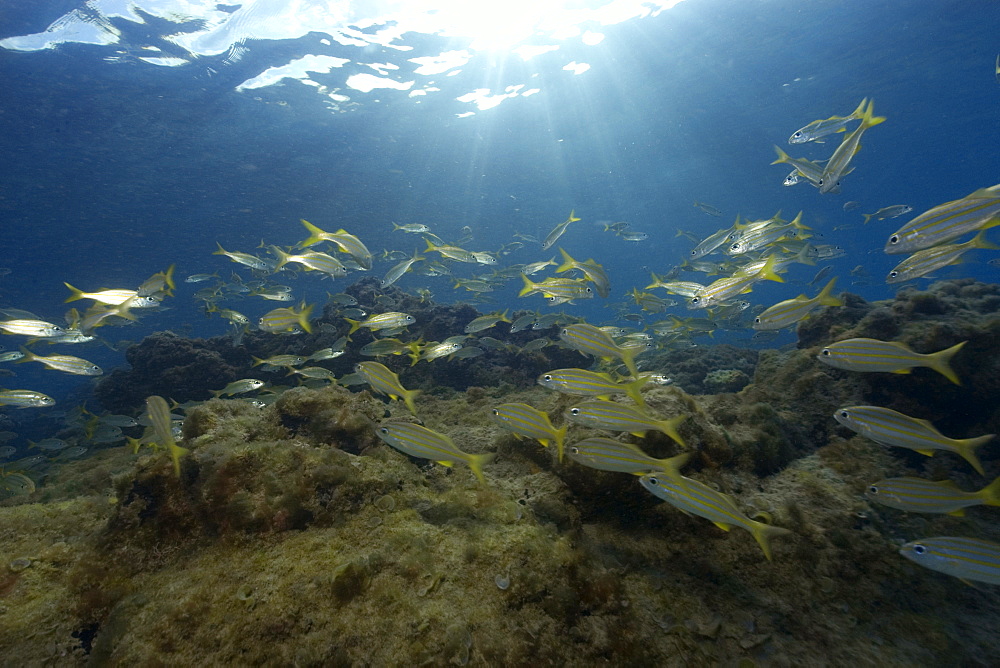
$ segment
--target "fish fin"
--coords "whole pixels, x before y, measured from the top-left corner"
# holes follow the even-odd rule
[[[577,262],[564,250],[560,246],[559,250],[563,258],[563,263],[555,269],[555,273],[561,273],[575,268]]]
[[[935,452],[935,450],[929,449],[918,449],[914,451],[929,457],[930,457],[934,456]]]
[[[975,493],[982,501],[984,505],[991,506],[1000,506],[1000,475],[994,481]]]
[[[308,320],[315,306],[316,305],[303,305],[298,315],[298,323],[306,333],[312,333],[311,325]]]
[[[63,283],[71,292],[71,296],[64,300],[64,303],[66,303],[85,298],[83,295],[83,291],[76,288],[68,283]]]
[[[626,394],[636,402],[636,403],[644,408],[648,408],[641,394],[641,388],[645,386],[648,382],[646,376],[642,376],[636,380],[626,383],[624,387]]]
[[[959,378],[951,368],[950,363],[951,358],[968,342],[963,341],[947,349],[933,353],[928,356],[928,366],[943,375],[956,385],[961,385]]]
[[[527,295],[538,289],[537,285],[530,280],[523,272],[520,275],[524,284],[524,285],[518,294],[518,297],[522,297]]]
[[[723,522],[713,522],[716,526],[728,532],[732,528],[732,524],[727,523]]]
[[[488,454],[468,455],[468,465],[481,484],[487,484],[483,473],[483,466],[491,462],[496,457],[496,453],[486,453]]]
[[[677,427],[688,417],[685,415],[680,415],[668,420],[661,420],[656,422],[660,431],[666,434],[684,448],[687,446],[677,431]]]
[[[415,397],[420,393],[420,390],[406,390],[403,395],[403,399],[407,407],[415,417],[417,413],[414,401]]]
[[[445,460],[447,461],[436,461],[436,463],[446,467],[453,467],[454,463],[454,462],[450,460]]]
[[[970,242],[971,247],[979,249],[984,249],[995,250],[1000,249],[1000,246],[988,241],[985,237],[986,228],[982,228],[979,232]],[[998,220],[996,224],[1000,224],[1000,220]]]
[[[909,368],[902,368],[904,369],[899,369],[891,371],[891,373],[900,374],[910,374],[913,370]]]
[[[562,462],[563,458],[564,444],[565,437],[568,430],[568,424],[564,424],[563,426],[555,430],[554,436],[557,449],[558,461]]]
[[[866,109],[861,119],[863,128],[869,128],[879,124],[885,121],[886,117],[876,116],[873,115],[873,107],[874,101],[870,100]]]
[[[305,240],[299,243],[298,246],[304,248],[320,242],[324,240],[322,235],[326,234],[323,230],[303,219],[299,220],[306,228],[310,232],[310,236]]]
[[[820,304],[826,306],[842,306],[844,305],[843,301],[836,297],[832,296],[833,285],[836,283],[837,277],[833,277],[815,299]]]
[[[954,511],[947,513],[948,515],[958,517],[964,517],[966,513],[964,508],[961,508]]]
[[[768,258],[764,265],[762,266],[757,275],[762,279],[771,280],[777,282],[784,282],[784,279],[773,271],[773,268],[777,259],[777,254],[771,254]]]
[[[981,475],[985,475],[983,467],[976,454],[975,450],[979,447],[993,439],[995,434],[988,434],[980,437],[958,440],[955,446],[957,453],[971,465]]]
[[[792,534],[790,530],[756,521],[752,520],[749,528],[754,538],[761,548],[769,562],[773,559],[770,546],[770,539],[779,536]]]
[[[693,453],[687,452],[672,457],[657,460],[661,469],[670,476],[676,479],[680,474],[680,469],[687,464]]]
[[[771,165],[783,163],[789,163],[791,160],[790,156],[786,153],[778,146],[774,144],[774,148],[778,156],[778,158],[774,162],[770,163]]]
[[[543,447],[548,447],[550,442],[548,438],[539,438],[538,441]]]
[[[646,432],[642,431],[635,431],[631,432],[628,432],[632,435],[638,437],[644,437],[644,436]]]
[[[875,216],[877,214],[862,214],[864,218],[863,224],[868,224],[871,218]]]
[[[360,328],[360,321],[349,319],[351,318],[344,318],[350,325],[350,329],[347,335],[347,340],[350,340],[349,336]]]

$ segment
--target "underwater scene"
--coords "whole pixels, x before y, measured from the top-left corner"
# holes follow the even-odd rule
[[[23,2],[0,1],[0,166],[0,666],[144,665],[387,666],[996,666],[1000,661],[1000,240],[1000,11],[991,2],[724,0],[369,0],[83,0]]]

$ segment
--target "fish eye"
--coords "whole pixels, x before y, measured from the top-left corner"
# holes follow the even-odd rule
[[[499,410],[497,409],[493,409],[492,412],[494,416],[499,416],[500,414]]]
[[[868,491],[872,494],[878,494],[879,490],[877,486],[873,485],[871,485],[868,489]]]
[[[899,274],[900,273],[894,270],[889,273],[889,277],[892,278],[894,278],[898,276]]]
[[[379,433],[385,435],[389,433],[389,429],[386,427],[382,427],[380,428],[379,429]]]
[[[658,485],[658,479],[655,477],[651,477],[649,478],[648,479],[649,483],[653,485]]]
[[[754,321],[757,324],[759,324],[761,321],[760,317],[756,317]]]
[[[845,418],[845,419],[849,417],[849,412],[845,410],[841,411],[840,412],[840,417]]]
[[[896,244],[900,241],[898,235],[893,235],[889,240],[889,244]]]
[[[831,352],[829,349],[824,349],[821,351],[821,355],[826,356],[830,356]]]
[[[547,381],[551,381],[552,380],[552,376],[550,374],[547,374],[543,375],[543,380]]]
[[[570,413],[573,415],[579,415],[581,412],[579,408],[575,407],[574,407],[570,409]]]
[[[796,131],[792,136],[795,138],[801,137],[802,135],[803,134],[799,131]]]
[[[700,302],[700,298],[698,297],[692,297],[691,302],[693,304],[697,304]]]
[[[580,452],[579,448],[575,447],[571,447],[569,448],[570,454],[577,455],[580,453]]]
[[[921,544],[915,544],[913,547],[913,552],[918,555],[923,555],[926,551],[926,547]]]
[[[587,287],[586,290],[587,294],[592,293],[592,289],[589,287]]]

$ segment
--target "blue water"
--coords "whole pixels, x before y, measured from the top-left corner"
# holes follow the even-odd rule
[[[178,276],[239,269],[213,252],[218,244],[252,253],[260,243],[291,245],[305,237],[300,217],[329,230],[346,227],[373,250],[423,248],[418,237],[392,231],[391,223],[426,223],[445,240],[458,239],[464,226],[473,228],[472,250],[495,250],[517,231],[542,238],[573,209],[580,218],[559,244],[580,260],[593,256],[612,276],[612,297],[564,309],[600,324],[613,317],[606,305],[681,261],[693,245],[677,229],[704,237],[741,215],[761,219],[781,210],[788,219],[800,208],[821,242],[843,245],[849,254],[834,263],[839,288],[879,300],[895,293],[882,279],[901,258],[880,252],[885,240],[907,217],[862,226],[860,214],[893,204],[910,204],[916,213],[1000,181],[996,6],[972,2],[753,2],[689,0],[657,15],[600,28],[606,39],[594,47],[572,40],[526,63],[507,52],[476,58],[455,77],[433,77],[445,91],[415,99],[392,89],[352,94],[358,106],[332,114],[312,87],[295,82],[237,93],[235,86],[274,65],[314,52],[358,59],[358,47],[326,46],[319,31],[291,40],[248,40],[242,59],[226,64],[223,56],[203,57],[181,67],[159,67],[137,60],[141,45],[163,42],[178,27],[160,19],[141,24],[116,19],[124,45],[99,46],[68,43],[43,51],[0,50],[4,89],[0,102],[0,218],[4,226],[0,306],[29,310],[54,321],[65,311],[66,282],[85,289],[134,288],[151,274],[176,263]],[[827,158],[838,141],[789,147],[787,136],[813,119],[849,114],[863,96],[875,99],[875,111],[889,120],[868,132],[841,195],[822,195],[808,185],[784,188],[785,165],[769,166],[776,143],[794,156]],[[200,336],[224,335],[227,323],[201,314],[191,294],[205,284],[179,284],[175,297],[135,326],[99,330],[110,341],[137,340],[159,329]],[[33,388],[61,400],[84,393],[91,380],[65,376],[30,363],[0,385]],[[30,3],[5,9],[0,38],[40,32],[74,3]],[[541,90],[460,119],[474,107],[454,99],[470,89],[520,84]],[[762,284],[747,298],[762,306],[815,289],[804,286],[819,267],[794,266],[785,285]],[[935,272],[937,278],[968,276],[995,281],[990,251],[975,251],[964,264]],[[314,302],[362,277],[356,273],[334,283],[303,275],[293,283],[297,296]],[[441,302],[466,300],[446,279],[407,275],[397,284],[407,290],[426,285]],[[125,362],[123,353],[92,344],[57,350],[89,358],[107,370]],[[518,300],[515,280],[481,308],[547,308],[539,297]],[[601,229],[600,221],[628,221],[650,239],[630,244]],[[459,46],[454,38],[409,35],[408,42],[429,53]],[[231,304],[255,319],[278,304],[255,299]],[[500,264],[547,259],[536,245],[528,244]],[[364,62],[406,61],[395,52],[369,47]],[[335,86],[358,69],[347,68],[316,77]],[[573,59],[592,67],[578,76],[560,68]],[[712,218],[691,205],[698,199],[725,212]],[[397,261],[379,261],[370,274],[380,276]],[[6,335],[0,341],[9,351],[24,340]],[[850,275],[857,266],[870,276],[864,281]],[[456,274],[469,277],[480,268],[459,268]],[[843,211],[846,201],[861,202],[856,211]],[[682,317],[699,314],[680,307],[672,311]],[[795,339],[786,331],[775,345]],[[412,79],[406,70],[389,77]]]

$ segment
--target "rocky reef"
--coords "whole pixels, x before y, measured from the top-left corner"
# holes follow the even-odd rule
[[[991,665],[1000,654],[993,632],[1000,608],[992,594],[908,562],[896,553],[901,542],[930,535],[963,535],[999,540],[995,508],[974,507],[963,517],[908,514],[868,503],[861,493],[870,482],[891,475],[951,478],[966,490],[978,489],[1000,472],[997,445],[983,447],[984,480],[957,456],[884,448],[841,427],[831,416],[841,405],[876,404],[929,419],[945,434],[958,437],[1000,432],[997,384],[1000,287],[960,279],[901,291],[894,300],[871,303],[845,293],[845,307],[827,309],[800,326],[798,348],[757,352],[708,346],[656,360],[657,369],[690,380],[644,390],[643,398],[656,416],[686,415],[679,432],[695,455],[683,472],[733,496],[746,514],[793,531],[774,541],[771,563],[744,530],[723,531],[704,519],[685,515],[646,492],[632,475],[592,470],[494,426],[489,410],[502,402],[524,402],[547,412],[558,426],[575,399],[535,386],[537,371],[583,364],[579,354],[549,346],[529,355],[502,349],[460,362],[389,360],[406,384],[426,389],[417,399],[419,419],[469,452],[496,452],[482,486],[465,466],[446,467],[404,455],[376,439],[372,425],[387,418],[413,420],[402,404],[336,386],[291,388],[263,409],[242,401],[213,399],[191,409],[184,420],[180,476],[163,452],[112,448],[53,470],[43,488],[0,501],[0,647],[21,666],[42,664],[555,665]],[[109,403],[147,390],[143,374],[172,369],[191,399],[221,386],[221,375],[197,388],[197,358],[230,380],[243,376],[253,355],[308,351],[343,334],[336,312],[330,309],[312,336],[248,338],[240,349],[223,340],[199,342],[161,334],[129,350],[132,370],[106,381]],[[898,340],[923,353],[968,341],[953,365],[961,386],[924,367],[905,375],[851,373],[815,361],[820,347],[851,336]],[[423,337],[446,338],[478,314],[467,307],[422,304],[401,294],[388,307],[417,313]],[[625,436],[656,458],[682,451],[670,438],[652,431],[644,438]],[[192,362],[164,365],[158,359],[167,345]],[[354,365],[347,355],[330,362],[340,376]],[[600,432],[573,426],[568,443]]]

